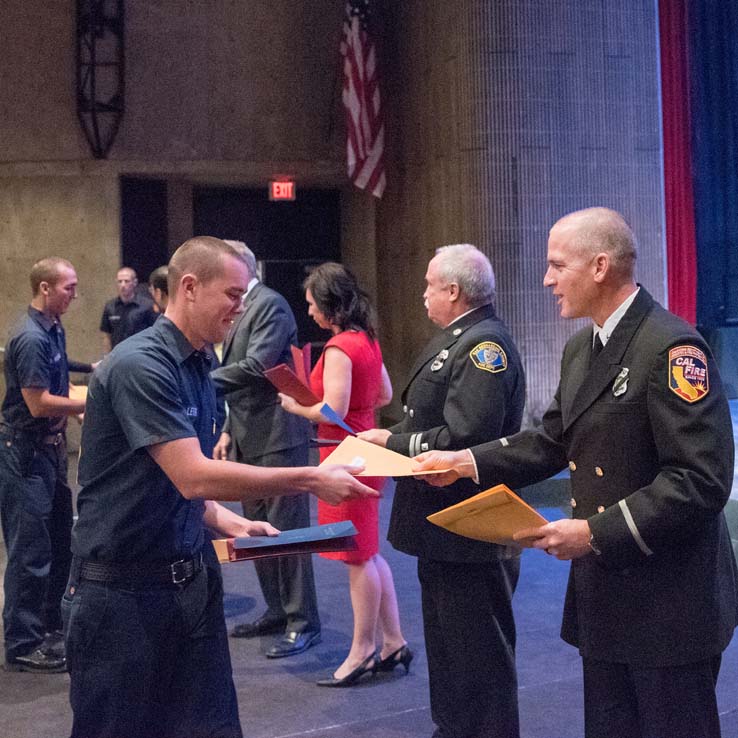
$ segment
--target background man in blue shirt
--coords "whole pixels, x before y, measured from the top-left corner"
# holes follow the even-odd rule
[[[79,738],[134,736],[141,738],[241,737],[225,627],[220,572],[210,544],[205,541],[205,526],[229,537],[274,531],[267,523],[251,523],[213,501],[309,492],[331,502],[377,493],[354,479],[344,467],[263,468],[211,458],[217,434],[215,391],[209,377],[211,344],[221,341],[242,308],[241,299],[248,285],[248,271],[241,255],[231,246],[213,237],[191,238],[177,250],[169,263],[169,302],[165,315],[152,327],[120,345],[104,359],[90,385],[80,461],[79,518],[72,535],[75,560],[62,604],[71,681],[70,699],[74,713],[72,736]]]
[[[69,364],[66,354],[65,336],[60,319],[76,296],[77,276],[71,263],[58,257],[50,257],[35,263],[30,273],[32,300],[26,316],[14,327],[6,347],[4,368],[6,389],[0,421],[0,514],[8,558],[4,581],[4,607],[3,612],[6,670],[19,671],[58,672],[66,669],[63,653],[52,647],[53,636],[61,627],[60,602],[69,572],[72,501],[67,481],[67,460],[65,434],[67,416],[84,412],[84,400],[69,399]],[[75,371],[91,371],[91,365],[73,364]]]
[[[129,337],[153,324],[157,316],[151,302],[137,294],[138,279],[135,271],[129,267],[123,267],[117,271],[116,280],[118,296],[105,304],[101,320],[100,329],[103,341],[103,350],[106,354],[119,343]]]

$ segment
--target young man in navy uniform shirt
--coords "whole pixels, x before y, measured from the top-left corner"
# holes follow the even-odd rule
[[[704,339],[689,325],[664,309],[634,280],[636,245],[632,231],[619,213],[603,208],[591,208],[564,216],[550,231],[545,283],[557,298],[563,318],[591,318],[594,324],[574,334],[564,349],[559,387],[541,427],[455,453],[421,453],[419,469],[452,468],[450,473],[427,479],[432,484],[444,484],[462,477],[477,478],[483,488],[502,481],[514,487],[542,480],[568,466],[571,477],[573,518],[518,532],[515,538],[562,560],[572,560],[561,636],[581,651],[584,677],[585,731],[587,738],[719,738],[720,729],[715,690],[722,652],[730,641],[737,621],[736,568],[723,510],[732,486],[734,453],[731,418],[717,368]]]
[[[248,271],[242,258],[231,246],[213,237],[191,238],[177,250],[169,263],[169,302],[166,313],[152,327],[121,344],[103,360],[89,388],[80,462],[79,518],[73,532],[74,562],[62,605],[71,682],[70,699],[74,713],[73,738],[162,738],[240,738],[241,734],[223,613],[221,576],[210,544],[205,541],[205,526],[229,537],[268,533],[275,531],[268,523],[253,523],[227,510],[212,500],[239,500],[248,495],[265,497],[291,490],[313,493],[330,502],[376,493],[358,482],[342,467],[270,469],[211,459],[217,432],[215,393],[211,381],[209,347],[222,339],[242,309],[241,298],[248,284]]]
[[[77,276],[71,263],[58,257],[49,257],[36,263],[30,273],[32,300],[26,316],[15,326],[6,347],[4,366],[6,389],[0,422],[0,513],[8,558],[4,582],[4,628],[6,669],[14,671],[57,672],[66,670],[64,654],[54,636],[61,628],[60,602],[67,580],[71,555],[69,549],[72,524],[72,497],[67,481],[67,459],[65,433],[67,417],[84,411],[84,400],[69,399],[69,369],[90,372],[91,365],[68,362],[64,332],[60,319],[76,296]]]
[[[515,627],[511,600],[518,578],[520,562],[517,549],[462,538],[428,522],[426,517],[473,494],[474,484],[464,479],[443,492],[432,488],[420,479],[398,479],[387,538],[396,549],[417,557],[430,685],[431,715],[438,728],[436,738],[515,738],[519,735],[515,657]],[[410,457],[429,449],[457,449],[520,430],[525,398],[525,382],[522,363],[508,329],[495,313],[495,276],[488,258],[472,245],[458,244],[439,248],[427,268],[424,300],[429,319],[444,330],[433,337],[415,362],[403,394],[404,418],[389,430],[373,429],[358,436]]]

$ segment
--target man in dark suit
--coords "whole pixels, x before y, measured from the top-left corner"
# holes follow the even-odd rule
[[[229,414],[223,431],[214,451],[214,458],[226,459],[229,454],[239,462],[267,467],[300,466],[307,465],[309,424],[302,418],[285,412],[281,407],[276,390],[263,376],[263,371],[281,363],[292,363],[291,348],[297,339],[294,315],[283,297],[257,280],[255,255],[241,242],[229,242],[244,252],[251,280],[244,301],[244,311],[237,319],[223,345],[222,366],[212,372],[211,377],[228,404]],[[273,633],[282,634],[266,652],[268,658],[278,658],[300,653],[320,641],[320,627],[311,557],[306,555],[260,559],[254,562],[267,609],[255,622],[238,624],[230,635],[234,637],[252,637]],[[242,501],[244,514],[251,519],[267,521],[280,530],[284,530],[309,526],[309,500],[306,494],[288,494],[274,498]]]
[[[421,587],[424,628],[429,668],[431,707],[437,738],[513,738],[518,736],[517,684],[514,653],[515,629],[511,601],[520,570],[517,550],[463,538],[427,522],[426,516],[473,495],[476,485],[465,479],[439,492],[418,479],[404,478],[397,482],[388,537],[394,548],[417,557]],[[494,310],[495,278],[488,258],[472,245],[461,244],[440,248],[428,266],[424,299],[429,318],[443,329],[418,356],[403,394],[404,420],[387,430],[373,429],[358,436],[411,457],[428,449],[457,449],[519,431],[525,399],[525,383],[522,365],[512,338]]]
[[[715,688],[722,652],[730,641],[737,621],[736,567],[722,509],[731,491],[734,449],[729,409],[716,366],[705,341],[691,326],[659,306],[634,279],[636,245],[632,230],[619,214],[604,208],[591,208],[564,216],[550,231],[545,286],[552,288],[564,318],[590,317],[595,324],[576,333],[564,349],[559,387],[540,428],[451,454],[433,453],[420,455],[420,469],[452,467],[452,471],[428,482],[442,484],[475,475],[483,487],[500,481],[516,487],[544,479],[568,465],[571,477],[573,518],[518,532],[517,537],[561,560],[572,560],[561,637],[578,648],[583,659],[586,738],[717,738],[720,734]]]

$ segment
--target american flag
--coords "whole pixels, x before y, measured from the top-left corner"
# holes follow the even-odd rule
[[[369,33],[370,0],[347,0],[341,45],[341,54],[344,60],[344,73],[342,98],[346,113],[347,131],[347,164],[349,176],[359,189],[364,189],[381,198],[386,184],[384,161],[384,128],[377,71],[376,54],[374,43]]]

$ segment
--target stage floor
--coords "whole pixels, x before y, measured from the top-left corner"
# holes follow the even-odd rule
[[[231,640],[232,661],[245,737],[251,738],[429,738],[433,731],[428,702],[427,664],[423,646],[420,600],[414,559],[397,553],[385,541],[381,550],[393,570],[405,634],[416,655],[409,676],[384,675],[369,679],[356,688],[332,690],[315,687],[314,681],[332,671],[348,650],[352,622],[345,566],[315,557],[316,576],[324,642],[299,656],[273,661],[263,657],[271,639]],[[522,738],[580,738],[583,734],[581,672],[579,654],[559,639],[559,627],[568,566],[535,550],[523,553],[522,573],[514,601],[518,630],[517,657]],[[0,735],[4,738],[58,738],[70,734],[71,716],[67,697],[69,680],[67,675],[44,676],[0,671]],[[229,564],[223,569],[226,587],[225,608],[229,626],[261,615],[263,604],[252,564]],[[738,738],[738,648],[735,637],[724,655],[718,690],[724,738]],[[549,498],[542,502],[542,513],[551,519],[564,513]],[[386,531],[392,496],[391,489],[382,501],[382,531]],[[738,401],[731,401],[736,438],[738,435]],[[0,569],[4,569],[4,547],[0,547]]]

